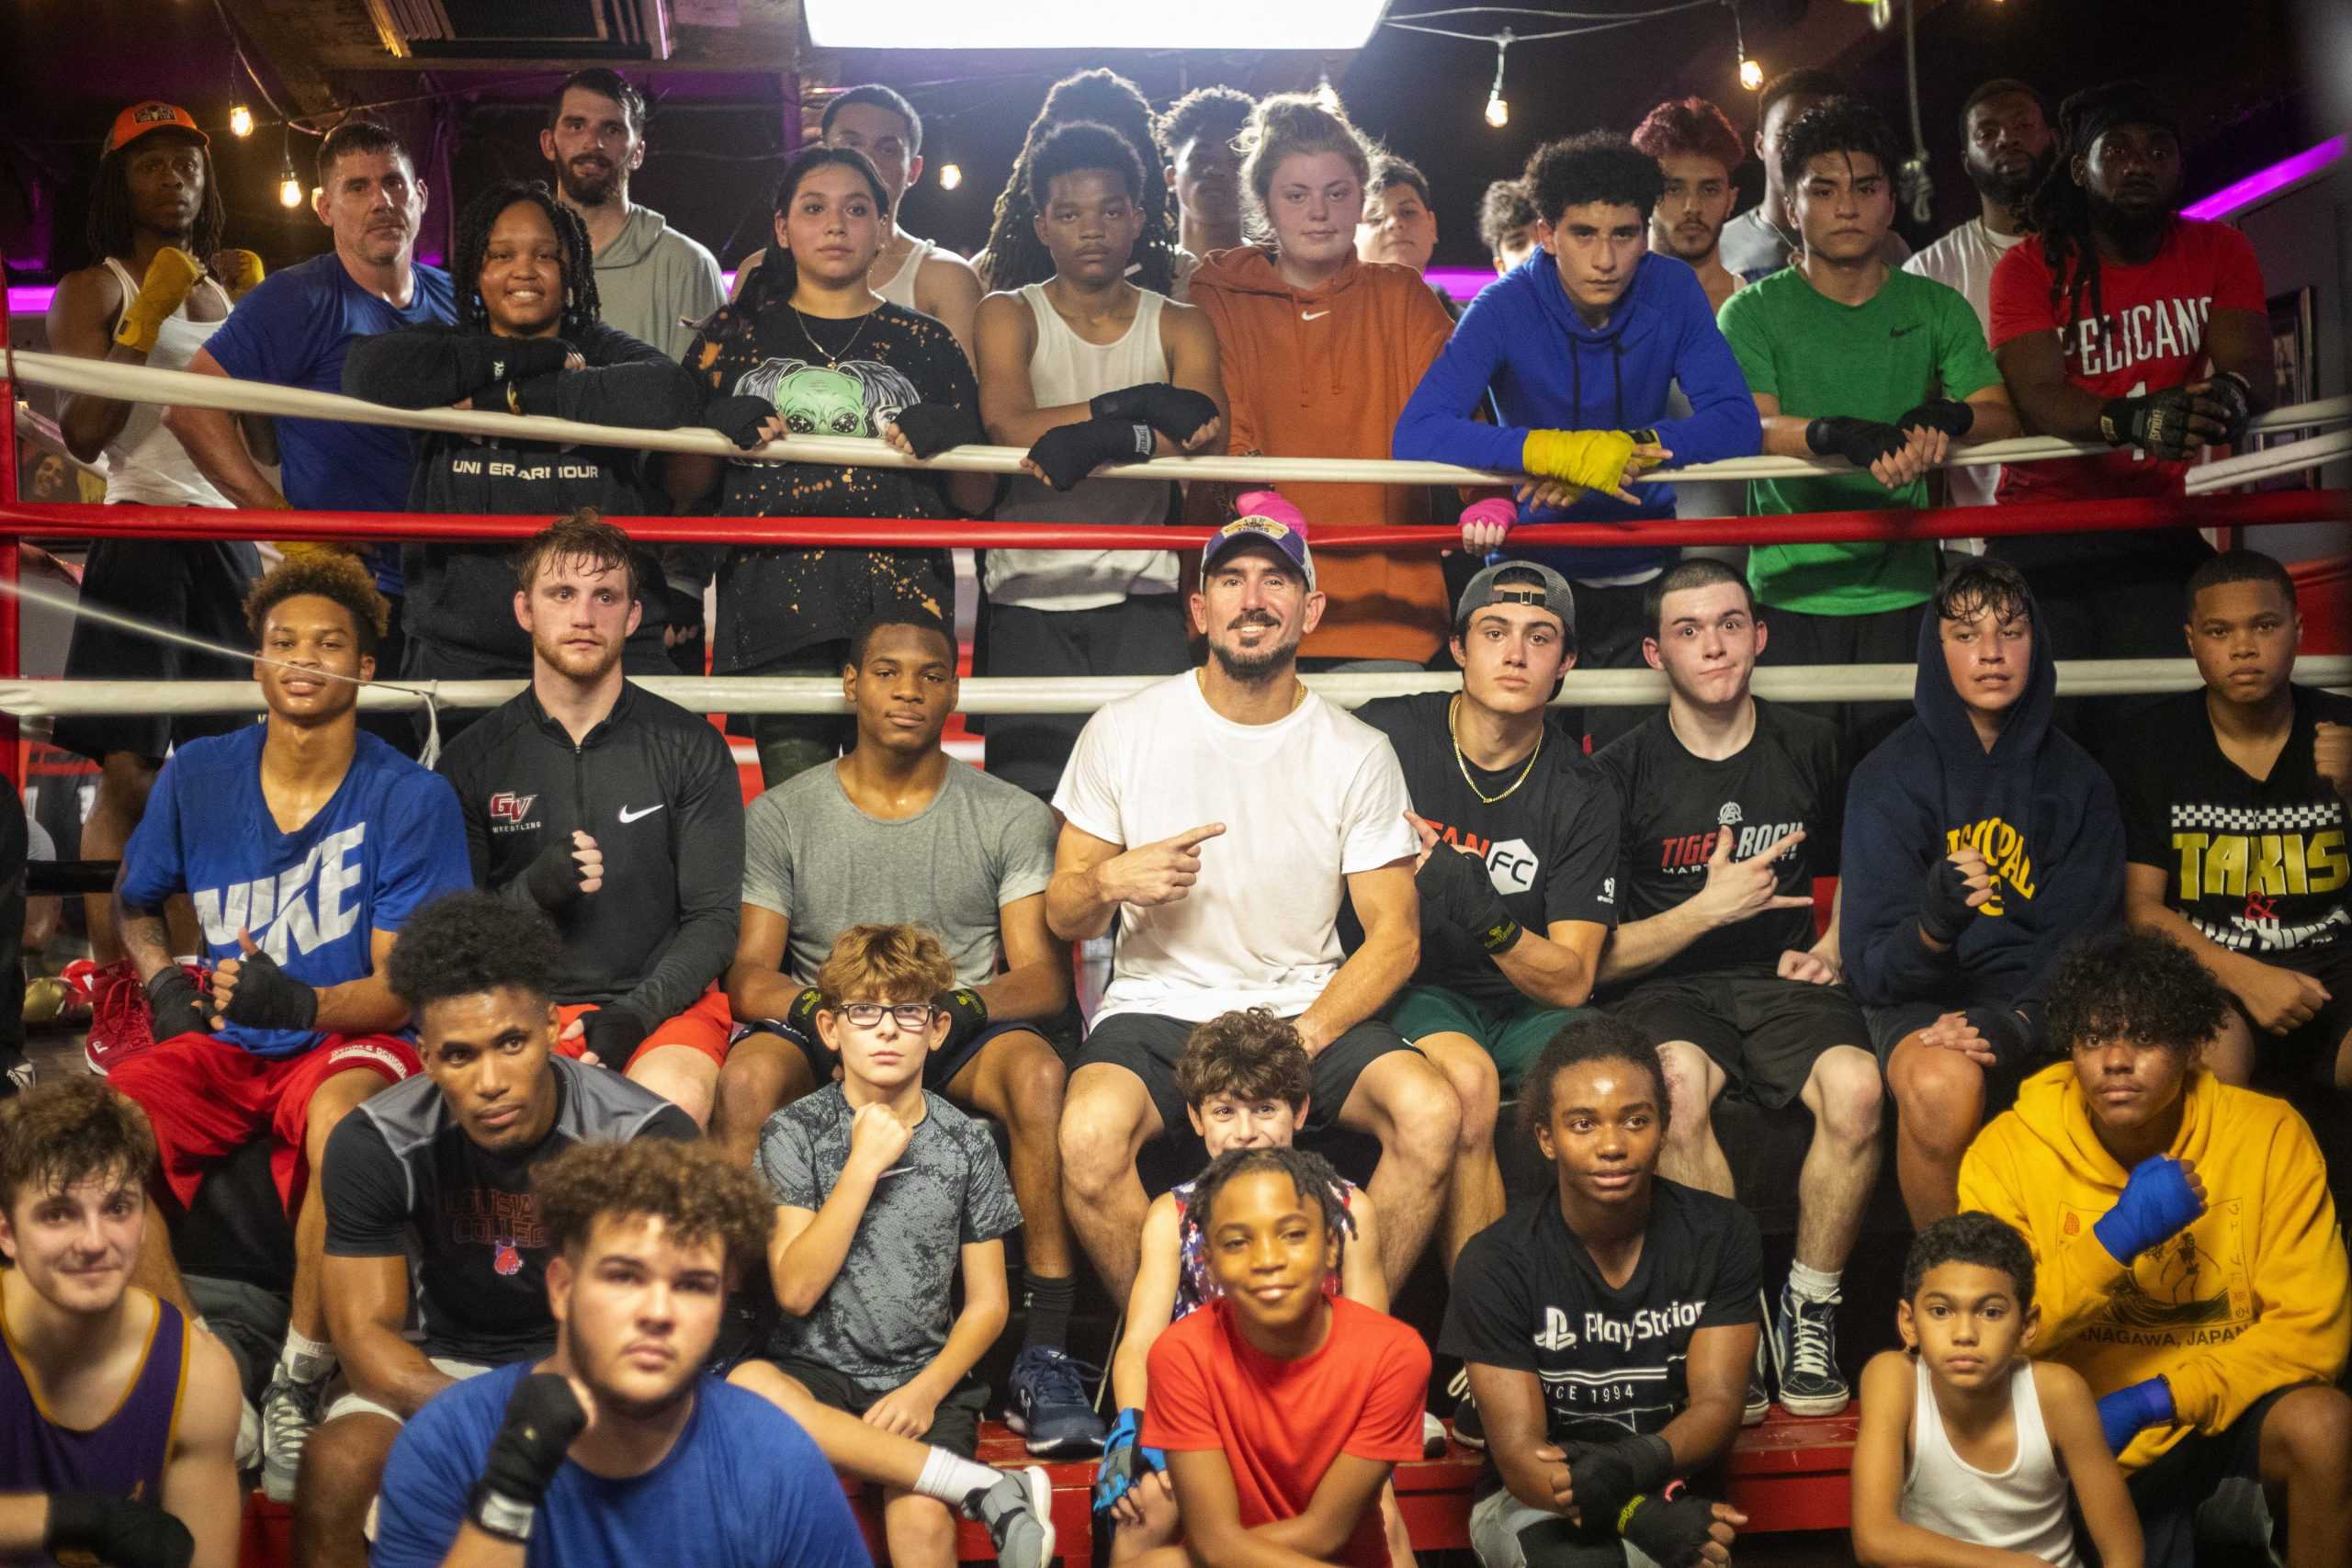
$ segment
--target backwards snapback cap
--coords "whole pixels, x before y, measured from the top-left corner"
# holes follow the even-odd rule
[[[164,130],[177,130],[194,137],[199,144],[209,149],[209,140],[185,108],[159,100],[146,100],[123,108],[114,120],[102,152],[111,154],[154,132]]]
[[[1298,508],[1275,491],[1244,492],[1235,502],[1239,515],[1215,534],[1204,548],[1202,567],[1204,573],[1234,550],[1252,544],[1273,547],[1302,573],[1308,592],[1316,590],[1315,571],[1306,538],[1305,520]]]
[[[1558,616],[1569,639],[1576,636],[1576,615],[1571,587],[1564,577],[1549,566],[1528,560],[1505,560],[1484,568],[1468,582],[1457,604],[1454,624],[1460,627],[1479,609],[1499,604],[1515,604],[1543,609]],[[1505,574],[1532,574],[1538,581],[1500,582]]]

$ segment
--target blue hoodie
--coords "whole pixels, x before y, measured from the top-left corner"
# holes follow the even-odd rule
[[[2028,683],[1989,753],[1980,743],[1946,668],[1932,605],[1920,623],[1914,716],[1858,764],[1849,781],[1842,843],[1840,944],[1845,973],[1856,998],[1871,1006],[1922,1000],[1962,1006],[2038,1004],[2053,964],[2071,938],[2109,926],[2120,918],[2125,853],[2120,813],[2109,777],[2073,739],[2051,728],[2055,696],[2055,663],[2038,613]],[[1979,847],[1996,874],[1995,898],[1979,909],[1950,953],[1937,953],[1920,941],[1917,915],[1928,866],[1964,842]]]
[[[1541,251],[1483,290],[1469,305],[1439,358],[1423,376],[1396,425],[1392,453],[1398,459],[1442,461],[1491,471],[1518,472],[1530,429],[1655,431],[1678,466],[1756,455],[1762,429],[1752,397],[1693,270],[1678,259],[1645,253],[1624,296],[1601,327],[1588,326],[1569,299],[1552,256]],[[1666,565],[1676,555],[1671,547],[1632,548],[1544,547],[1503,552],[1515,558],[1540,559],[1572,579],[1615,578]],[[1626,522],[1675,515],[1673,487],[1652,483],[1637,489],[1637,507],[1596,491],[1567,510],[1521,506],[1520,522]],[[1504,424],[1492,426],[1470,417],[1490,388]],[[1678,382],[1694,412],[1685,419],[1668,418],[1669,389]]]

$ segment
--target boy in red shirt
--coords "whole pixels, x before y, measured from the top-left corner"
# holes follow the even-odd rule
[[[1389,1560],[1376,1500],[1395,1464],[1421,1458],[1421,1416],[1431,1360],[1416,1333],[1389,1316],[1324,1291],[1351,1225],[1334,1170],[1319,1156],[1289,1147],[1238,1148],[1218,1156],[1196,1184],[1184,1223],[1198,1231],[1221,1295],[1165,1331],[1151,1347],[1142,1443],[1164,1450],[1188,1541],[1136,1560],[1151,1568],[1340,1564],[1382,1568]]]

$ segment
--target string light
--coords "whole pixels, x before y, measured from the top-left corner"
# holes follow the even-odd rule
[[[950,163],[942,166],[939,173],[939,185],[943,191],[953,191],[962,184],[963,175],[959,164]]]
[[[241,139],[249,137],[254,130],[254,119],[250,108],[243,103],[236,103],[231,107],[229,115],[229,125],[232,135]]]
[[[1509,123],[1509,105],[1502,93],[1508,48],[1514,39],[1513,31],[1507,28],[1494,37],[1498,55],[1496,72],[1484,113],[1485,121],[1492,128],[1500,129]]]
[[[1760,63],[1753,59],[1743,55],[1738,64],[1738,77],[1743,88],[1751,92],[1758,91],[1763,85],[1764,75]]]
[[[304,187],[293,163],[290,146],[290,138],[282,129],[281,135],[281,180],[278,191],[278,197],[282,206],[289,210],[300,208],[304,197]]]
[[[1736,52],[1737,60],[1737,79],[1744,89],[1752,92],[1759,90],[1763,85],[1764,73],[1760,63],[1749,55],[1745,46],[1743,19],[1738,0],[1725,0],[1734,17]]]

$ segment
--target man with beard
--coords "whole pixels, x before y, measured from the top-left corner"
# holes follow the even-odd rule
[[[695,324],[709,315],[725,299],[721,276],[712,253],[687,235],[667,227],[662,215],[630,200],[628,182],[646,156],[646,102],[641,93],[615,70],[592,66],[565,78],[550,102],[548,124],[539,134],[540,152],[555,168],[561,202],[581,217],[593,250],[596,288],[604,323],[661,350],[673,361],[682,360],[693,340]]]
[[[445,752],[439,768],[458,792],[476,881],[507,897],[537,905],[556,919],[565,948],[552,994],[564,1017],[559,1050],[590,1055],[671,1100],[706,1124],[733,1024],[718,981],[734,950],[744,827],[740,782],[725,739],[704,718],[628,682],[620,667],[625,642],[643,614],[628,537],[589,513],[558,521],[526,543],[517,561],[512,612],[532,641],[532,685],[468,729]]]
[[[2025,215],[2034,233],[2001,260],[1992,282],[1990,339],[2024,422],[2035,433],[2116,447],[2106,456],[2014,465],[2004,471],[2000,502],[2179,495],[2183,473],[2207,448],[2236,442],[2251,415],[2269,406],[2275,388],[2264,286],[2253,244],[2228,224],[2180,218],[2181,146],[2172,107],[2145,84],[2119,82],[2073,94],[2061,107],[2059,139],[2063,158],[2030,197]],[[2179,583],[2211,551],[2193,529],[2005,537],[1996,551],[2021,567],[2034,586],[2044,629],[2063,659],[2177,655]]]
[[[1143,1143],[1189,1124],[1174,1071],[1192,1025],[1233,1009],[1260,1006],[1294,1020],[1312,1063],[1311,1132],[1340,1123],[1378,1138],[1383,1156],[1369,1186],[1385,1221],[1382,1266],[1393,1290],[1403,1282],[1443,1208],[1461,1117],[1458,1100],[1443,1077],[1376,1016],[1414,968],[1419,949],[1408,792],[1393,749],[1382,735],[1307,689],[1295,674],[1298,645],[1325,610],[1297,512],[1271,497],[1286,517],[1256,513],[1225,525],[1205,547],[1191,618],[1210,647],[1209,662],[1099,709],[1082,731],[1053,804],[1064,818],[1046,912],[1056,937],[1083,942],[1118,926],[1114,976],[1069,1086],[1059,1136],[1070,1220],[1114,1300],[1127,1299],[1138,1264],[1147,1201],[1135,1164]],[[1337,918],[1343,892],[1366,934],[1342,964]]]
[[[385,1469],[375,1568],[522,1568],[526,1563],[724,1562],[745,1568],[865,1568],[869,1561],[837,1478],[807,1432],[775,1404],[704,1371],[729,1288],[763,1252],[774,1211],[754,1179],[704,1145],[643,1140],[579,1145],[536,1169],[532,1179],[548,1240],[547,1299],[557,1325],[554,1353],[468,1380],[434,1399],[405,1426]]]
[[[1164,175],[1179,204],[1181,249],[1193,263],[1182,266],[1172,297],[1184,300],[1192,267],[1214,252],[1235,248],[1244,243],[1240,162],[1233,143],[1253,111],[1254,100],[1238,89],[1221,85],[1195,88],[1175,102],[1159,122],[1160,140],[1170,160]]]
[[[1717,310],[1743,283],[1721,260],[1720,243],[1736,191],[1731,174],[1744,156],[1741,142],[1728,118],[1710,101],[1696,96],[1662,103],[1649,112],[1632,135],[1634,148],[1659,162],[1665,191],[1651,217],[1650,248],[1688,263],[1697,274],[1712,309]]]
[[[1758,204],[1724,224],[1720,244],[1723,265],[1745,282],[1753,282],[1790,265],[1804,246],[1804,239],[1790,201],[1791,184],[1782,172],[1780,146],[1786,130],[1806,111],[1829,98],[1851,96],[1851,89],[1834,72],[1801,67],[1767,81],[1758,96],[1758,126],[1751,146],[1765,173],[1765,188]],[[1901,265],[1910,256],[1910,248],[1889,226],[1878,243],[1879,257],[1890,267]]]
[[[1990,335],[1992,276],[1998,263],[2021,240],[2020,211],[2028,197],[2048,175],[2056,156],[2042,98],[2030,85],[2012,78],[1995,78],[1973,89],[1962,107],[1963,166],[1980,196],[1981,212],[1903,264],[1906,270],[1951,287],[1965,297]],[[1992,505],[2002,469],[1996,465],[1951,468],[1946,475],[1947,499],[1954,505]]]
[[[321,141],[312,211],[334,234],[332,252],[280,271],[241,299],[226,323],[192,355],[187,368],[195,373],[339,394],[345,357],[355,340],[377,333],[454,319],[454,290],[447,272],[414,261],[414,246],[428,195],[407,149],[392,131],[376,122],[349,118]],[[407,502],[412,466],[410,434],[402,428],[281,416],[274,420],[280,483],[270,481],[232,412],[179,405],[163,417],[204,478],[234,505],[252,510],[400,511]],[[396,547],[374,546],[365,551],[379,590],[391,602],[391,615],[377,654],[388,671],[402,667],[398,601],[402,590]],[[382,715],[364,727],[398,745],[410,743],[410,722],[401,715]]]

